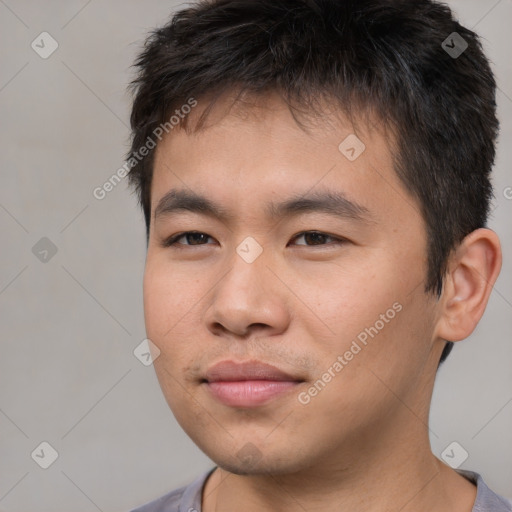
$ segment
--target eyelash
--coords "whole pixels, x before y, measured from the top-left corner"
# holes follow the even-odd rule
[[[182,249],[185,247],[194,247],[206,245],[211,245],[209,244],[178,244],[177,241],[187,235],[194,234],[207,235],[210,239],[212,237],[203,232],[195,231],[187,231],[174,235],[163,241],[162,246],[165,247],[172,247],[175,249]],[[334,240],[336,245],[341,245],[347,242],[347,240],[341,238],[335,237],[326,233],[319,231],[311,230],[309,231],[304,231],[296,235],[291,239],[293,240],[307,234],[314,234],[321,235]],[[329,246],[334,244],[319,244],[313,245],[301,244],[299,245],[304,247]]]

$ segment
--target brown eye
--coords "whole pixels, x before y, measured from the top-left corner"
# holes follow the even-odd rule
[[[333,240],[338,243],[342,243],[342,240],[321,232],[313,231],[308,231],[300,234],[295,237],[294,240],[304,239],[304,243],[298,243],[297,245],[315,246],[316,245],[331,245],[327,243],[329,240]]]
[[[175,235],[168,239],[164,242],[164,246],[167,247],[175,245],[190,246],[202,245],[206,245],[207,240],[212,237],[204,233],[191,231]],[[179,243],[177,242],[182,239],[186,240],[186,243]]]

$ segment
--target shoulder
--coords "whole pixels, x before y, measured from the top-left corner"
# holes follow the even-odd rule
[[[183,495],[188,486],[184,486],[169,493],[161,497],[142,506],[132,510],[131,512],[179,512],[179,506],[181,502]]]
[[[472,482],[477,486],[477,494],[474,506],[472,512],[512,512],[512,501],[496,494],[487,486],[482,477],[482,476],[475,472],[460,469],[456,471]]]
[[[157,499],[143,505],[130,512],[201,512],[201,504],[202,490],[207,477],[212,473],[215,468],[204,473],[189,485],[181,487],[166,494]]]

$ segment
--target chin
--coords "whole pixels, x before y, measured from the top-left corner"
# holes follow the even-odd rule
[[[289,461],[275,461],[263,460],[255,463],[223,458],[222,460],[213,461],[222,469],[231,473],[242,476],[252,476],[285,475],[295,473],[297,469],[294,464],[291,465]]]
[[[201,447],[205,454],[218,466],[224,470],[237,475],[251,476],[262,475],[287,475],[299,472],[309,466],[308,462],[301,455],[297,450],[291,450],[284,447],[277,453],[269,451],[269,447],[259,449],[254,443],[248,442],[240,449],[234,450],[230,447],[226,446],[224,452],[219,452],[218,446],[213,450],[204,449],[209,447]],[[295,458],[290,458],[291,452]]]

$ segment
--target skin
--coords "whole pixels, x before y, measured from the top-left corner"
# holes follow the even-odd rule
[[[356,133],[367,149],[352,163],[338,149],[339,143],[356,130],[340,115],[320,118],[305,132],[295,122],[284,102],[273,94],[228,107],[230,98],[222,97],[208,117],[206,128],[196,133],[175,129],[157,145],[151,191],[152,214],[144,280],[144,301],[147,335],[162,352],[153,363],[164,395],[175,416],[192,440],[219,466],[205,484],[202,511],[239,511],[241,502],[245,511],[449,511],[471,512],[477,488],[435,457],[431,452],[428,433],[428,414],[436,371],[445,340],[457,341],[469,336],[482,315],[501,263],[498,237],[486,228],[471,233],[451,256],[441,299],[424,292],[427,263],[426,231],[417,200],[408,194],[392,168],[393,139],[375,121],[373,128],[359,123]],[[256,408],[230,407],[215,400],[201,382],[207,369],[221,360],[268,362],[304,381],[288,392]],[[315,211],[281,219],[267,219],[263,206],[270,202],[324,190],[337,191],[368,210],[365,222]],[[184,189],[205,195],[233,214],[229,223],[188,211],[154,217],[156,206],[170,189]],[[397,303],[402,308],[306,405],[298,400],[350,347],[353,340]],[[247,236],[253,237],[264,250],[254,262],[248,264],[235,250]],[[162,244],[169,236],[193,230],[206,234],[199,240],[182,237],[173,247]],[[305,231],[318,231],[330,235],[319,241],[299,235]],[[201,100],[188,119],[193,125],[204,106]]]

